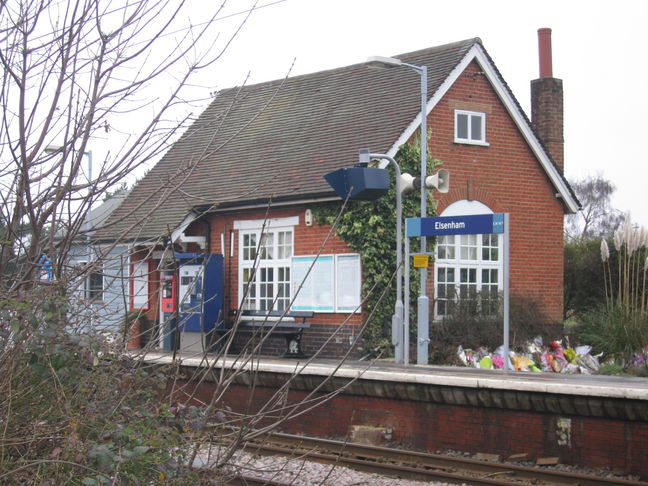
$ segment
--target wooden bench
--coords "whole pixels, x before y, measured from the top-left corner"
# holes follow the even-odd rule
[[[305,356],[301,348],[301,342],[303,330],[309,328],[310,324],[305,320],[313,317],[314,312],[310,311],[276,311],[242,310],[239,317],[238,312],[235,310],[230,312],[232,319],[225,327],[224,331],[228,331],[233,329],[238,318],[237,333],[260,333],[263,335],[269,333],[275,335],[283,335],[286,341],[286,351],[283,356],[287,358],[300,358]]]

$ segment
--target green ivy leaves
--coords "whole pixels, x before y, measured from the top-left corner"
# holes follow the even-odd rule
[[[390,340],[388,329],[395,302],[395,292],[389,292],[383,300],[379,302],[380,295],[385,286],[391,285],[395,288],[393,278],[396,268],[396,207],[395,176],[392,170],[392,186],[387,195],[375,201],[350,201],[336,227],[336,234],[349,245],[352,250],[360,254],[363,271],[362,297],[366,299],[364,309],[366,314],[373,310],[374,315],[365,332],[365,340],[369,350],[386,349],[391,353]],[[395,158],[399,164],[402,174],[408,172],[415,175],[420,173],[420,143],[415,139],[401,147]],[[321,224],[333,224],[340,210],[340,203],[329,203],[311,207],[315,221]],[[403,218],[420,216],[420,193],[414,193],[402,199]],[[433,159],[428,155],[428,175],[442,162]],[[411,294],[415,299],[418,292],[418,279],[411,279]],[[429,215],[434,215],[436,203],[429,199],[428,208]]]

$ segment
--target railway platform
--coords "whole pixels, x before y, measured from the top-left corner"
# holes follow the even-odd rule
[[[557,458],[562,462],[581,466],[604,467],[648,479],[648,379],[591,375],[577,375],[491,370],[439,366],[399,365],[389,362],[314,360],[309,362],[285,359],[263,358],[246,363],[235,357],[220,358],[216,361],[186,354],[176,354],[181,370],[189,385],[199,369],[208,367],[224,372],[207,374],[195,390],[196,396],[206,401],[219,388],[218,376],[231,376],[231,384],[223,396],[223,403],[234,410],[251,404],[253,411],[277,400],[278,392],[282,394],[280,413],[290,413],[295,417],[282,423],[283,431],[330,438],[347,438],[359,427],[376,431],[385,443],[431,452],[447,449],[494,454],[504,457],[520,453],[532,458]],[[151,353],[144,358],[150,363],[167,364],[174,358],[170,353]],[[320,400],[322,406],[310,407]]]

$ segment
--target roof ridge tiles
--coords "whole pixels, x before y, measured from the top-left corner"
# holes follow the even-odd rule
[[[338,72],[344,72],[353,68],[360,68],[367,65],[369,61],[364,61],[341,66],[292,76],[288,75],[282,78],[278,78],[249,84],[244,84],[227,87],[217,91],[217,97],[219,93],[229,92],[233,90],[258,88],[265,85],[280,84],[286,81],[296,82],[310,77],[314,78]],[[475,37],[463,40],[404,53],[398,54],[390,57],[401,59],[419,57],[460,47],[465,47],[466,51],[476,43],[482,44],[480,37]]]

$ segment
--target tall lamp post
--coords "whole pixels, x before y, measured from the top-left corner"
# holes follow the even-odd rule
[[[373,66],[388,67],[398,67],[405,66],[419,73],[421,80],[420,94],[421,104],[421,165],[420,169],[421,193],[421,218],[426,217],[427,207],[425,184],[427,170],[427,66],[412,65],[396,58],[374,56],[367,59]],[[429,322],[429,299],[426,294],[427,268],[423,267],[420,270],[420,292],[417,305],[417,324],[419,340],[418,345],[417,364],[428,364],[427,347],[429,342],[429,338],[421,338],[421,336],[428,336]],[[427,253],[426,237],[422,236],[420,240],[420,253]]]

